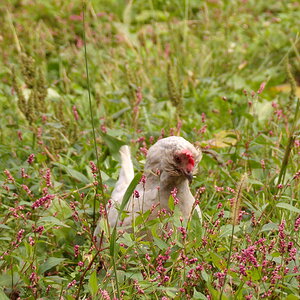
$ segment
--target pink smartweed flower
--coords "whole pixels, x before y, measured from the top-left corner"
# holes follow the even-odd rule
[[[78,264],[79,267],[83,267],[84,265],[85,264],[81,261],[79,261]]]
[[[300,214],[296,219],[295,221],[294,228],[295,231],[298,232],[300,227]]]
[[[224,285],[225,281],[224,282],[225,278],[226,275],[227,271],[227,270],[225,269],[224,271],[215,273],[214,275],[217,279],[218,277],[218,288],[220,288]]]
[[[224,191],[224,187],[219,187],[215,185],[216,186],[214,186],[216,191],[219,192],[220,192]]]
[[[140,195],[138,191],[136,190],[134,190],[134,197],[136,198],[140,198]]]
[[[29,175],[26,173],[24,168],[21,168],[21,177],[24,178],[29,178]]]
[[[35,272],[32,272],[29,278],[32,283],[32,284],[36,284],[38,282],[39,278]]]
[[[17,238],[17,243],[20,243],[22,241],[23,235],[25,231],[24,229],[20,229],[18,233],[17,232],[17,236],[16,240]]]
[[[74,105],[73,104],[72,111],[73,109],[73,114],[76,121],[80,120],[79,119],[79,115],[77,109],[78,108]]]
[[[176,126],[177,130],[178,135],[179,134],[181,130],[182,126],[182,122],[180,119],[177,123],[177,128]]]
[[[70,282],[67,286],[67,288],[70,288],[76,284],[76,280],[74,278],[74,280]]]
[[[265,169],[266,168],[265,163],[265,161],[263,159],[260,161],[262,169]]]
[[[34,154],[30,154],[27,160],[28,164],[32,164],[34,162],[35,156]]]
[[[31,191],[27,185],[23,184],[21,185],[23,189],[28,195],[28,196],[32,197],[33,195]]]
[[[79,253],[79,245],[74,245],[74,256],[75,258],[78,257]]]
[[[152,144],[153,144],[154,140],[154,138],[155,137],[151,136],[149,138],[149,143]]]
[[[207,125],[205,125],[197,132],[200,134],[205,134],[207,130]]]
[[[202,123],[205,123],[206,121],[206,114],[204,113],[202,113],[201,116]]]
[[[178,227],[178,231],[179,230],[181,234],[183,239],[185,239],[187,235],[186,227],[185,229],[183,226],[179,226],[181,227]]]
[[[15,183],[15,179],[14,178],[11,174],[9,170],[5,169],[4,172],[4,173],[6,176],[9,182],[10,181],[13,183]]]
[[[34,241],[33,237],[29,237],[28,239],[29,241],[29,243],[32,247],[35,243],[35,239]]]
[[[34,233],[38,233],[40,236],[42,234],[45,228],[43,227],[45,226],[41,226],[35,227],[35,225],[32,225],[32,229]]]
[[[37,200],[32,204],[32,208],[35,209],[46,204],[46,207],[50,207],[49,206],[51,202],[53,198],[54,200],[55,195],[47,194],[49,195],[44,196]]]
[[[81,14],[79,15],[71,15],[69,18],[70,20],[75,21],[82,21],[83,19],[83,15]]]
[[[19,140],[22,141],[23,139],[22,132],[20,131],[17,132]]]
[[[146,182],[146,177],[147,176],[143,175],[142,176],[139,183],[142,183],[144,186]]]
[[[45,179],[46,185],[47,187],[51,187],[53,186],[51,180],[51,171],[49,167],[47,170],[46,168],[46,174],[42,177]]]
[[[174,187],[174,188],[171,192],[171,196],[172,196],[174,200],[174,204],[177,205],[179,202],[179,200],[177,196],[178,191],[176,187]]]
[[[148,149],[145,147],[140,147],[140,149],[141,153],[145,156],[147,156]]]
[[[91,170],[94,177],[98,175],[95,174],[99,171],[98,170],[95,163],[92,161],[90,161]]]
[[[294,180],[296,180],[300,178],[300,170],[298,171],[297,171],[293,177]]]
[[[266,82],[262,82],[258,91],[257,90],[257,94],[261,94],[265,88],[266,84]]]
[[[134,286],[137,290],[138,294],[144,294],[145,293],[143,289],[141,289],[140,285],[139,285],[137,280],[134,280]]]

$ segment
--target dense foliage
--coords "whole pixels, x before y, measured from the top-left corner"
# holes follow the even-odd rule
[[[300,209],[300,165],[299,108],[300,58],[299,49],[300,1],[254,0],[137,0],[82,1],[78,0],[2,0],[0,6],[0,114],[0,299],[299,299],[300,279],[299,253]],[[148,212],[135,219],[131,233],[106,227],[105,207],[118,176],[119,147],[124,143],[131,146],[136,172],[141,175],[147,150],[160,137],[179,134],[205,151],[197,176],[192,183],[192,190],[203,213],[203,223],[194,215],[188,220],[181,219],[176,203],[176,194],[170,195],[170,214],[162,210],[157,220],[147,220]],[[93,238],[95,223],[101,214],[104,232],[99,246]],[[146,227],[152,234],[152,240],[143,239]],[[140,179],[138,174],[132,186]],[[88,66],[88,79],[85,58]]]

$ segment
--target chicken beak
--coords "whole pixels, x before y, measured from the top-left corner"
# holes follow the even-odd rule
[[[191,172],[184,172],[185,177],[186,177],[191,185],[193,178],[193,173]]]

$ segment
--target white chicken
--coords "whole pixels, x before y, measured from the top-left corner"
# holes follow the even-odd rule
[[[150,217],[151,219],[155,218],[158,210],[163,208],[169,211],[169,198],[172,192],[176,187],[179,208],[182,214],[182,217],[186,219],[190,216],[195,200],[190,190],[189,185],[196,170],[198,164],[202,157],[202,152],[196,148],[182,137],[172,136],[160,140],[150,147],[147,155],[144,173],[145,182],[137,184],[135,195],[132,196],[125,209],[129,215],[123,220],[122,225],[125,228],[131,225],[133,220],[139,213],[143,213],[157,205],[157,209],[153,210]],[[111,227],[116,226],[118,219],[118,208],[122,201],[126,190],[134,177],[134,171],[131,159],[130,150],[128,146],[123,146],[120,148],[121,162],[121,168],[119,177],[111,196],[112,205],[108,210],[108,220]],[[101,230],[99,222],[93,235],[98,236]],[[201,220],[201,212],[198,206],[195,207]]]

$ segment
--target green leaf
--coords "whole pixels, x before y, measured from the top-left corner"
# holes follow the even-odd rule
[[[128,187],[125,193],[121,204],[119,210],[119,215],[120,215],[126,206],[130,199],[134,191],[142,176],[141,172],[135,175],[135,176]]]
[[[213,252],[211,252],[210,255],[211,258],[213,263],[214,263],[214,265],[220,269],[224,269],[225,265],[224,267],[224,262],[222,258],[220,258],[222,257],[218,255]]]
[[[286,300],[299,300],[300,298],[300,297],[293,294],[288,295],[285,299]]]
[[[159,249],[163,250],[167,248],[168,248],[169,245],[162,240],[158,238],[154,237],[153,236],[154,242],[154,243]]]
[[[93,297],[96,295],[98,289],[97,274],[96,269],[91,275],[89,279],[89,284],[88,282],[89,289]]]
[[[171,196],[173,195],[171,195],[168,200],[168,204],[171,211],[174,211],[175,204],[174,203],[174,198]]]
[[[76,180],[85,184],[91,183],[90,182],[90,181],[85,175],[74,169],[70,167],[66,166],[62,165],[64,164],[56,163],[54,161],[53,165],[54,165],[65,171],[68,175]]]
[[[110,240],[110,253],[111,257],[113,257],[114,259],[115,255],[116,237],[116,226],[115,226],[111,235]]]
[[[262,227],[261,232],[267,231],[271,231],[276,230],[278,229],[278,225],[274,223],[270,222],[271,223],[266,224]]]
[[[38,224],[43,223],[50,223],[56,225],[65,227],[69,228],[71,227],[62,222],[58,219],[52,216],[48,216],[46,217],[41,217],[38,222]]]
[[[61,258],[52,257],[48,258],[46,262],[41,265],[40,264],[39,270],[39,274],[42,274],[48,270],[58,265],[62,262],[66,260],[65,258]]]
[[[3,291],[3,290],[0,289],[0,300],[9,300],[9,299]]]
[[[121,204],[119,208],[118,216],[118,220],[119,218],[130,199],[134,191],[142,176],[141,172],[135,175],[135,176],[128,187],[123,197],[122,203]],[[113,258],[115,257],[116,239],[116,231],[117,221],[116,224],[111,235],[110,240],[110,254]]]
[[[195,287],[194,290],[193,299],[196,299],[207,300],[207,297],[203,294],[202,293],[197,291]]]
[[[102,133],[101,135],[104,142],[107,146],[112,154],[119,154],[120,147],[126,144],[122,141],[110,135]]]
[[[0,228],[5,229],[10,229],[10,227],[4,224],[0,224]]]
[[[281,202],[282,203],[278,203],[276,206],[276,207],[283,208],[288,210],[299,214],[300,213],[300,209],[297,208],[287,203]]]

